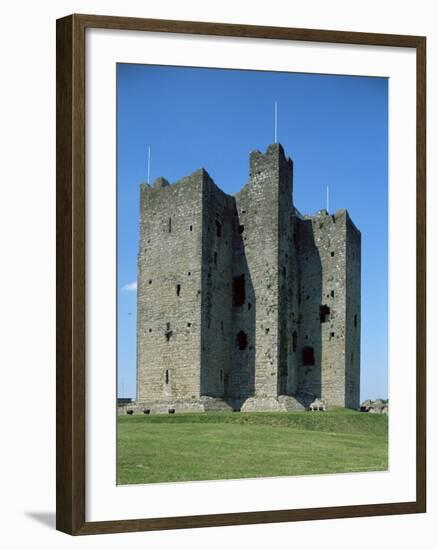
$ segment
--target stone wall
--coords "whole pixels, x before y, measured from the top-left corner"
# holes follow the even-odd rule
[[[291,161],[285,157],[283,149],[278,143],[270,146],[265,154],[255,151],[250,154],[250,180],[236,196],[238,228],[234,236],[234,279],[244,276],[245,294],[244,303],[234,304],[233,313],[234,333],[238,341],[238,334],[244,333],[248,344],[244,346],[234,345],[233,363],[233,391],[235,396],[243,400],[252,397],[259,399],[278,397],[281,367],[286,388],[288,371],[288,339],[289,301],[286,292],[284,270],[279,271],[278,264],[280,257],[284,267],[291,233],[288,222],[291,214]]]
[[[346,214],[346,301],[346,333],[345,337],[346,341],[346,389],[345,406],[349,408],[358,408],[360,396],[360,359],[361,313],[361,234],[355,226],[347,213]]]
[[[321,342],[321,380],[322,388],[321,397],[326,400],[328,406],[345,406],[345,359],[346,311],[346,211],[342,210],[331,216],[323,209],[313,219],[313,225],[314,239],[319,253],[322,273],[320,311],[318,312]]]
[[[213,397],[223,397],[229,393],[229,383],[234,336],[232,328],[232,246],[234,227],[235,208],[233,198],[227,195],[217,187],[208,175],[204,180],[203,197],[202,278],[201,335],[202,344],[201,355],[201,394]]]
[[[137,322],[137,401],[160,400],[171,401],[180,396],[194,400],[200,396],[201,333],[202,275],[203,184],[205,174],[202,169],[172,185],[159,178],[153,188],[146,185],[141,185],[141,210],[140,241],[138,259]]]
[[[278,151],[280,161],[279,178],[278,209],[278,256],[277,260],[278,282],[278,378],[277,395],[293,395],[297,392],[298,380],[298,357],[296,344],[297,339],[299,312],[299,289],[298,256],[296,245],[296,219],[294,215],[293,194],[293,167],[291,159],[286,158],[282,149]]]
[[[296,234],[299,270],[299,296],[298,327],[295,344],[298,360],[298,394],[305,399],[306,404],[310,403],[315,396],[320,397],[322,392],[321,385],[321,370],[322,352],[321,327],[319,318],[322,301],[322,268],[319,250],[315,241],[312,218],[297,219],[296,228]]]
[[[301,361],[299,383],[299,393],[309,397],[322,397],[331,406],[358,408],[359,403],[359,372],[360,352],[359,348],[360,332],[359,322],[360,310],[360,235],[351,222],[346,210],[340,210],[334,215],[329,215],[324,209],[312,217],[308,217],[300,222],[300,264],[301,268],[300,351]],[[312,349],[314,353],[313,364],[307,359]]]

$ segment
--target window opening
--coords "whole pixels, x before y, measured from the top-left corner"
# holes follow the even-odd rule
[[[297,350],[297,332],[295,331],[293,331],[292,336],[292,348],[293,352],[296,352]]]
[[[330,313],[330,307],[324,304],[320,306],[320,322],[323,323],[329,321]]]
[[[314,350],[311,346],[307,346],[303,348],[302,353],[303,365],[306,366],[312,366],[315,364],[314,357]]]
[[[245,278],[244,274],[234,277],[233,282],[233,298],[234,306],[242,306],[245,302]]]
[[[239,350],[245,350],[247,347],[247,336],[245,332],[244,331],[240,331],[237,335],[237,345]]]

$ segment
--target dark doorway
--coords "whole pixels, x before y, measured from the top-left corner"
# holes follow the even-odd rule
[[[305,346],[302,351],[302,355],[303,365],[306,366],[312,366],[315,364],[314,355],[314,349],[309,346]]]

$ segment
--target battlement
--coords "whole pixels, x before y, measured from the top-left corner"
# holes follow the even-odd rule
[[[265,153],[255,150],[250,153],[249,166],[250,181],[256,181],[260,179],[267,178],[274,174],[281,172],[283,172],[285,176],[292,173],[293,165],[292,160],[286,156],[283,147],[278,143],[270,144]]]
[[[250,178],[248,183],[264,181],[275,181],[278,183],[283,180],[292,180],[293,163],[290,157],[286,156],[282,144],[276,143],[268,146],[267,151],[263,153],[257,150],[250,152],[249,165],[249,172]],[[172,184],[165,178],[161,176],[157,177],[152,185],[142,182],[141,187],[143,192],[159,191],[177,186],[183,186],[200,180],[206,183],[212,184],[219,188],[213,179],[204,168],[200,168],[189,175],[181,178]]]

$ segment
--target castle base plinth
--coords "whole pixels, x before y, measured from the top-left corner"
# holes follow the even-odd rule
[[[222,398],[203,396],[194,400],[170,400],[134,402],[117,406],[118,415],[131,414],[166,414],[223,411],[228,412],[232,411],[251,412],[275,412],[302,411],[306,410],[304,403],[295,397],[286,395],[282,395],[277,397],[251,397],[247,399],[242,403],[227,401]]]
[[[241,407],[241,412],[258,412],[301,411],[306,410],[304,405],[298,401],[295,397],[284,395],[276,397],[251,397],[246,400]]]
[[[118,406],[117,411],[119,415],[129,414],[128,411],[133,411],[130,414],[164,414],[197,412],[220,411],[232,411],[232,407],[224,399],[206,396],[202,396],[194,400],[171,400],[135,402]]]

